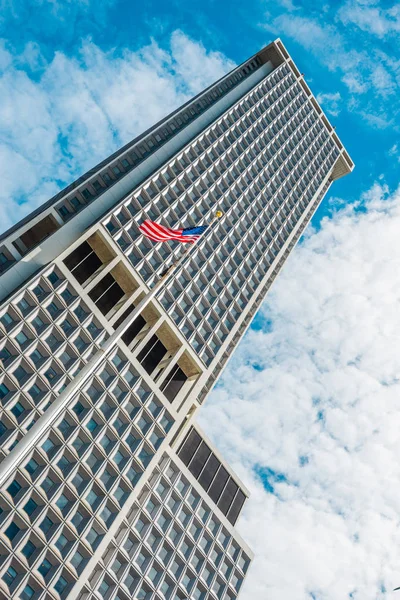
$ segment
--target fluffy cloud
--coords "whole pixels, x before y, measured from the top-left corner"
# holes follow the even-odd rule
[[[181,32],[174,32],[169,48],[165,51],[155,43],[138,51],[104,52],[89,41],[85,42],[78,57],[72,58],[57,52],[49,64],[44,60],[37,45],[29,44],[21,54],[15,54],[4,42],[0,49],[0,177],[2,184],[0,191],[0,216],[2,227],[6,228],[69,182],[178,106],[232,68],[233,64],[221,54],[207,51],[201,44],[190,39]]]
[[[374,33],[366,28],[349,27],[349,23],[355,24],[355,14],[370,11],[372,20],[375,11],[379,16],[382,10],[375,6],[376,2],[329,3],[316,11],[315,3],[306,1],[294,6],[285,13],[280,12],[273,18],[269,17],[263,28],[275,35],[287,36],[302,46],[326,67],[339,75],[347,93],[343,95],[343,103],[351,111],[357,113],[375,128],[383,129],[395,124],[400,110],[397,94],[400,81],[398,60],[393,56],[391,47],[383,43],[375,45],[367,34]],[[386,16],[391,19],[392,27],[400,15],[397,9],[389,9]]]
[[[341,21],[346,25],[354,25],[361,29],[377,36],[381,38],[391,34],[398,34],[400,30],[400,8],[398,4],[388,8],[381,7],[377,2],[368,3],[358,0],[352,0],[340,8],[338,15]]]
[[[400,226],[400,190],[390,194],[385,186],[375,185],[357,204],[338,209],[317,232],[311,230],[292,256],[257,318],[258,327],[249,331],[202,413],[202,425],[253,492],[238,528],[257,554],[241,600],[264,600],[267,596],[279,600],[317,600],[374,600],[386,598],[386,592],[400,584],[398,566],[400,558],[399,496],[400,474],[400,247],[398,241]]]
[[[323,107],[325,111],[336,118],[340,112],[341,96],[339,92],[335,92],[333,93],[321,93],[317,95],[317,100]]]

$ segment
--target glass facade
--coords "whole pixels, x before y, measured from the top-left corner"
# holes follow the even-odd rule
[[[279,39],[69,187],[1,240],[0,259],[0,349],[0,598],[63,600],[70,597],[86,600],[236,600],[253,555],[234,527],[249,493],[192,420],[334,179],[352,170],[352,163]],[[211,223],[217,208],[224,215],[209,228],[168,283],[105,353],[103,347],[182,249],[177,243],[154,244],[139,234],[138,225],[147,218],[172,227]],[[152,165],[127,193],[114,193],[113,204],[79,230],[80,216],[120,183],[130,181],[150,161]],[[60,240],[66,250],[54,251],[50,258],[25,263],[29,276],[23,282],[16,261],[34,248],[41,257],[40,239]],[[80,381],[82,370],[90,368],[90,376],[70,394],[70,383]]]

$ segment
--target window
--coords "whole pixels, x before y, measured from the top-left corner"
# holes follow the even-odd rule
[[[108,528],[114,520],[116,516],[116,513],[111,511],[109,507],[107,506],[106,505],[100,514],[100,516],[106,524]]]
[[[104,497],[104,495],[102,494],[97,493],[93,488],[88,494],[86,497],[86,500],[92,509],[94,511],[95,511],[99,504],[100,504]]]
[[[14,567],[10,566],[7,570],[5,574],[3,575],[3,579],[8,586],[11,586],[17,576],[17,572]]]
[[[34,513],[38,506],[38,504],[31,498],[30,498],[24,507],[25,512],[30,516]]]
[[[28,336],[27,338],[26,334],[22,331],[18,333],[15,339],[19,344],[22,348],[27,341],[28,341]]]
[[[167,379],[164,385],[163,390],[164,394],[171,403],[174,400],[179,392],[182,388],[187,380],[187,378],[185,374],[179,366],[176,366],[173,370],[171,374]]]
[[[16,523],[12,522],[6,530],[5,529],[5,534],[11,542],[12,542],[21,530],[17,525]]]
[[[39,465],[33,458],[29,460],[29,461],[25,466],[25,468],[28,472],[31,476],[32,475],[36,472],[39,467]]]
[[[39,566],[38,569],[39,573],[44,577],[46,577],[52,567],[52,565],[49,560],[45,558]]]
[[[0,360],[4,362],[10,358],[11,358],[12,355],[8,348],[4,347],[4,348],[0,350]]]
[[[23,383],[24,379],[28,376],[28,373],[21,365],[17,367],[17,368],[13,373],[14,376],[17,380],[20,385]]]
[[[44,357],[37,348],[29,356],[36,366],[37,365],[44,359]]]
[[[61,553],[63,556],[63,553],[69,542],[69,541],[65,535],[63,534],[61,534],[58,538],[55,543],[55,545]]]
[[[72,519],[72,522],[75,527],[78,531],[81,531],[88,520],[89,517],[87,517],[82,513],[78,509]]]
[[[3,383],[1,384],[0,385],[0,399],[3,399],[9,392],[10,391],[8,387]]]
[[[85,241],[68,256],[64,261],[67,267],[73,274],[80,284],[84,283],[87,279],[93,275],[102,264],[100,259],[90,246],[88,242]]]
[[[155,334],[149,341],[141,351],[138,356],[138,360],[149,374],[153,372],[154,370],[159,364],[164,357],[167,352],[166,348],[158,338]]]
[[[89,531],[88,535],[86,537],[87,540],[94,550],[100,542],[103,535],[101,534],[92,527]]]
[[[42,390],[37,386],[39,385],[35,384],[29,389],[29,393],[34,400],[42,393]]]
[[[25,409],[21,403],[19,402],[17,402],[13,407],[11,410],[12,413],[17,419],[24,413]]]
[[[18,481],[14,480],[7,489],[8,493],[13,497],[11,498],[15,498],[18,493],[22,488],[21,484]]]
[[[82,564],[85,560],[84,556],[78,551],[76,551],[74,555],[72,557],[70,561],[71,563],[78,572]]]
[[[107,582],[103,580],[101,584],[98,589],[99,592],[102,597],[104,598],[108,591],[110,587],[110,586]]]
[[[74,405],[73,410],[78,417],[84,412],[85,408],[81,402],[79,401]]]
[[[126,294],[114,278],[112,274],[108,273],[89,293],[90,297],[102,313],[106,315],[121,299]]]
[[[28,584],[29,585],[26,585],[21,594],[20,597],[21,600],[31,600],[34,596],[35,592],[33,588]]]
[[[47,378],[50,383],[57,377],[57,373],[53,367],[50,367],[45,373],[45,377]]]
[[[28,541],[22,550],[22,554],[28,559],[31,557],[37,548],[36,547],[31,541]]]
[[[54,588],[61,596],[66,589],[68,585],[68,581],[62,576],[60,576],[54,587]]]
[[[94,180],[92,183],[93,187],[97,193],[101,192],[103,189],[103,188],[98,180]]]
[[[58,499],[56,502],[57,507],[63,512],[70,502],[70,501],[63,493]]]
[[[13,325],[14,323],[14,321],[12,317],[7,313],[5,313],[0,319],[6,329]]]
[[[153,583],[156,586],[161,577],[162,571],[162,569],[155,564],[153,564],[153,565],[149,571],[148,576],[149,578]]]

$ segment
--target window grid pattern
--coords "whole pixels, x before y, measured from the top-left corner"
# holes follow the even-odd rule
[[[105,168],[94,178],[87,180],[79,187],[75,189],[73,193],[55,208],[63,220],[67,221],[97,197],[116,181],[124,175],[133,169],[191,122],[209,108],[261,65],[260,57],[255,57],[233,73],[229,75],[222,81],[213,86],[211,90],[202,94],[200,98],[196,99],[177,115],[172,116],[157,127],[153,128],[150,134],[136,143],[126,153],[120,153],[119,157]]]
[[[71,283],[64,278],[59,270],[53,266],[50,270],[34,280],[0,310],[0,440],[2,457],[11,450],[21,437],[26,433],[88,360],[107,336],[104,328],[78,294]]]
[[[245,496],[240,487],[211,449],[196,430],[192,427],[179,448],[177,452],[178,456],[207,493],[232,525],[235,525],[245,501]]]
[[[103,223],[146,283],[152,285],[156,273],[180,251],[169,242],[156,246],[139,235],[138,226],[143,219],[161,220],[166,225],[191,226],[210,219],[217,206],[224,211],[224,215],[212,232],[200,240],[188,264],[178,273],[161,298],[162,303],[206,365],[210,365],[243,309],[248,303],[266,272],[311,201],[324,178],[331,171],[339,152],[287,65],[283,65],[268,76],[189,146],[185,151],[156,174]]]
[[[151,391],[119,349],[111,359],[103,365],[92,379],[74,399],[36,446],[0,495],[0,516],[2,535],[0,543],[0,588],[6,594],[21,593],[27,584],[34,588],[37,600],[47,597],[46,592],[56,599],[65,597],[118,513],[127,501],[139,479],[174,423],[174,419],[158,397]],[[10,584],[6,574],[10,565],[18,571],[18,577]],[[43,577],[42,564],[46,560],[52,564],[47,575]],[[61,577],[66,580],[65,593],[57,593]]]
[[[90,588],[85,588],[79,599],[127,600],[131,598],[150,600],[235,600],[244,580],[250,561],[245,551],[207,504],[172,460],[165,456],[153,473],[127,518],[122,524],[116,537],[116,542],[111,543],[103,555],[103,565],[97,568],[89,578]]]
[[[65,190],[56,195],[38,212],[43,213],[45,219],[53,218],[51,210],[55,210],[64,222],[68,221],[125,175],[134,169],[154,152],[171,139],[184,128],[239,84],[261,66],[262,60],[257,56],[248,61],[216,83],[209,89],[200,94],[182,108],[151,128],[150,132],[141,136],[123,148],[106,161],[84,175]],[[5,245],[0,250],[0,275],[18,261]],[[27,227],[21,226],[21,235],[13,244],[20,251],[24,246],[21,242],[24,235],[27,231]]]
[[[198,397],[199,404],[203,403],[205,399],[210,392],[219,376],[225,366],[238,342],[250,324],[254,316],[260,307],[268,291],[278,275],[286,260],[303,233],[310,221],[312,216],[332,183],[328,181],[324,186],[311,207],[309,214],[303,221],[289,245],[287,247],[283,255],[269,277],[267,282],[259,293],[258,297],[254,299],[250,310],[241,324],[224,353],[220,356],[217,364],[210,375],[209,373]]]

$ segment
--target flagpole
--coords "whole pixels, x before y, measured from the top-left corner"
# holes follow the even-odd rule
[[[195,241],[161,275],[158,281],[114,332],[100,347],[88,362],[54,401],[40,418],[19,442],[15,448],[3,460],[0,464],[0,487],[4,485],[5,480],[14,472],[26,455],[52,425],[64,409],[68,402],[90,378],[95,370],[99,367],[109,353],[126,331],[133,323],[147,305],[151,302],[158,292],[197,244],[198,240]],[[222,216],[222,212],[217,211],[209,228]]]

